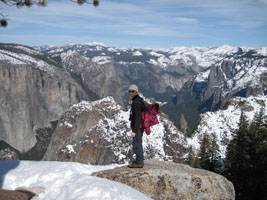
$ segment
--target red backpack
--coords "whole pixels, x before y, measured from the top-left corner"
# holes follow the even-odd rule
[[[145,109],[144,110],[142,113],[142,122],[144,123],[141,123],[139,128],[144,128],[147,135],[150,135],[151,132],[150,127],[154,125],[159,124],[159,122],[156,115],[160,114],[160,108],[158,103],[149,104],[143,101]]]

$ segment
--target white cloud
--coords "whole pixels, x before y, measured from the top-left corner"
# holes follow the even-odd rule
[[[186,18],[182,17],[178,17],[175,19],[179,22],[186,23],[196,23],[199,21],[197,19],[193,18]]]

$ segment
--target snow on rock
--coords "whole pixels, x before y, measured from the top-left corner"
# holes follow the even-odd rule
[[[95,109],[102,109],[106,111],[116,110],[117,111],[121,109],[121,106],[115,102],[114,98],[110,96],[103,98],[102,99],[91,102],[83,101],[77,104],[75,104],[69,109],[73,110],[74,109],[76,114],[78,114],[84,111],[90,111],[94,108]],[[100,104],[104,105],[103,106],[102,108],[98,108],[95,106]]]
[[[31,65],[43,71],[48,72],[52,74],[56,72],[55,71],[54,66],[53,66],[42,60],[34,57],[30,55],[28,55],[28,50],[30,50],[26,48],[27,50],[26,52],[14,52],[6,50],[0,49],[0,60],[3,60],[13,64],[22,64]],[[25,50],[25,48],[22,48],[21,49]],[[18,48],[18,46],[15,47]],[[37,52],[36,54],[38,54]]]
[[[209,47],[176,47],[169,49],[169,53],[173,54],[172,55],[171,58],[177,60],[177,59],[181,59],[185,61],[188,64],[196,63],[202,67],[206,68],[217,62],[217,61],[226,57],[227,56],[237,52],[238,51],[238,47],[233,47],[228,45],[224,45],[220,47],[213,47],[215,48]],[[194,60],[193,58],[195,58],[195,61]]]
[[[117,52],[117,50],[115,48],[109,47],[107,50],[111,52]]]
[[[151,56],[158,57],[157,60],[151,58],[148,62],[155,65],[165,68],[168,66],[172,66],[177,65],[182,62],[189,66],[194,65],[192,64],[197,64],[204,69],[206,69],[211,66],[211,65],[224,58],[237,52],[239,48],[227,45],[222,45],[224,46],[211,48],[212,47],[175,47],[168,49],[160,49],[156,52],[153,51],[149,53]]]
[[[220,148],[220,153],[222,157],[225,157],[226,152],[227,142],[232,139],[232,132],[237,129],[241,114],[241,110],[242,108],[245,115],[246,115],[249,121],[252,121],[256,113],[259,113],[260,109],[265,105],[265,115],[267,115],[267,96],[260,96],[254,97],[252,96],[247,98],[237,97],[233,99],[227,109],[223,110],[219,110],[215,112],[208,112],[201,115],[201,120],[196,131],[194,133],[194,137],[187,139],[189,145],[191,145],[197,152],[200,147],[200,141],[204,134],[206,133],[210,135],[213,133],[215,133],[218,139],[218,143]]]
[[[93,165],[70,162],[28,161],[0,161],[0,176],[3,180],[2,187],[4,189],[9,189],[13,190],[18,187],[22,186],[29,187],[35,187],[37,186],[45,188],[45,192],[34,198],[36,200],[85,200],[129,200],[140,199],[145,200],[150,198],[128,186],[117,182],[91,176],[92,173],[104,170],[112,169],[122,165],[93,166]]]
[[[39,51],[38,51],[35,49],[30,48],[25,46],[19,45],[15,45],[14,48],[22,50],[30,54],[35,55],[40,55],[43,54]]]
[[[210,72],[209,68],[208,70],[206,70],[202,72],[197,75],[196,76],[194,80],[196,82],[207,82]]]
[[[96,56],[92,58],[92,61],[101,65],[111,62],[111,58],[108,56]]]
[[[103,162],[103,160],[96,160],[109,155],[108,159],[105,159],[106,164],[113,163],[122,163],[129,162],[132,158],[132,139],[130,136],[131,131],[129,118],[130,112],[130,106],[127,110],[123,110],[121,106],[115,102],[113,97],[107,97],[96,101],[88,102],[84,101],[74,105],[67,110],[61,117],[58,128],[55,132],[60,135],[64,135],[68,133],[61,141],[61,146],[51,144],[56,141],[57,136],[55,133],[51,140],[52,142],[48,148],[46,160],[65,160],[71,159],[73,161],[85,162],[87,160],[80,160],[79,156],[82,152],[82,149],[86,146],[89,148],[94,149],[95,155],[99,155],[91,163]],[[164,113],[161,113],[158,117],[160,124],[151,127],[151,135],[143,134],[143,144],[145,159],[169,160],[171,161],[178,157],[182,158],[188,146],[184,135],[180,132],[177,129]],[[62,151],[68,153],[71,158],[64,157],[60,157],[60,153],[54,153]],[[91,120],[82,125],[80,122],[91,118]],[[105,152],[101,149],[104,144],[106,150]],[[150,99],[146,99],[146,101],[151,103]],[[98,144],[99,140],[103,143]],[[88,157],[89,161],[92,157]],[[72,136],[72,139],[67,138]]]
[[[267,47],[264,47],[257,50],[257,52],[258,54],[263,56],[267,56]]]
[[[136,51],[132,53],[134,57],[135,56],[142,56],[143,55],[140,51]]]

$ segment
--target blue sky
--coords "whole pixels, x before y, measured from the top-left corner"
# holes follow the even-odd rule
[[[95,42],[93,41],[101,42],[109,46],[122,47],[163,48],[178,46],[220,46],[226,44],[237,46],[260,47],[267,46],[267,0],[100,0],[99,8],[91,5],[86,5],[80,6],[67,0],[47,0],[48,4],[45,8],[33,7],[19,9],[15,7],[6,6],[0,2],[0,12],[8,16],[9,24],[7,28],[0,28],[0,42],[8,42],[24,44],[32,46],[47,45],[45,44],[60,45],[78,43]]]

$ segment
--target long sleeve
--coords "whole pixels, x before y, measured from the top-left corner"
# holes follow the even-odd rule
[[[139,128],[142,118],[142,104],[133,104],[132,110],[134,119],[133,118],[134,122],[132,127],[132,131],[136,133],[137,133],[137,129]]]

